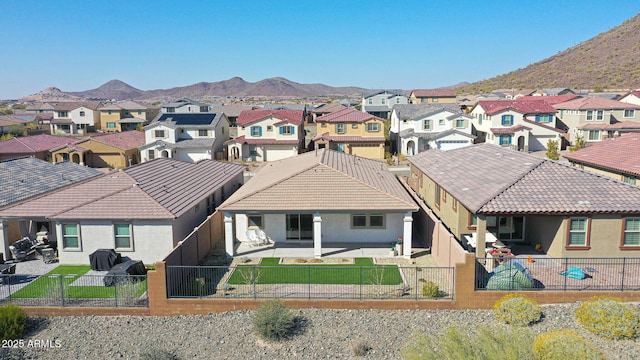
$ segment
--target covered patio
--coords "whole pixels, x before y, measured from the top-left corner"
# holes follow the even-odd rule
[[[279,257],[314,258],[314,245],[312,240],[308,242],[298,242],[294,243],[280,242],[264,245],[252,246],[245,242],[240,242],[235,245],[235,253],[237,257],[261,258],[270,257]],[[402,258],[402,256],[393,256],[390,244],[378,243],[369,243],[338,242],[334,243],[323,243],[321,257],[352,258],[359,258],[363,257],[372,258]]]

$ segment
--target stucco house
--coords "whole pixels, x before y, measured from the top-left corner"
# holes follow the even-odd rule
[[[628,103],[640,106],[640,90],[634,90],[622,95],[618,100],[618,101],[626,103]]]
[[[456,93],[455,89],[443,88],[437,89],[415,89],[410,92],[409,99],[411,104],[438,103],[456,103]]]
[[[520,151],[541,151],[546,149],[549,140],[557,141],[562,147],[565,131],[556,126],[556,109],[544,100],[519,100],[498,100],[494,101],[488,100],[479,101],[470,112],[473,126],[473,134],[477,136],[479,142],[484,142],[516,149]]]
[[[390,138],[394,144],[393,149],[399,153],[410,156],[431,148],[446,150],[469,145],[474,143],[475,136],[472,135],[472,118],[464,114],[456,104],[409,104],[395,106],[391,113]]]
[[[99,107],[100,117],[101,129],[106,132],[119,132],[131,130],[141,130],[142,126],[154,119],[158,114],[159,108],[132,101],[123,101],[125,102],[112,103]]]
[[[50,125],[50,130],[52,134],[85,134],[100,129],[100,113],[98,109],[102,104],[97,101],[82,101],[80,102],[61,102],[54,105],[53,116]]]
[[[94,136],[78,140],[72,143],[68,143],[57,147],[50,150],[53,162],[61,162],[68,161],[95,168],[104,168],[119,169],[134,165],[140,162],[139,147],[145,144],[145,136],[143,132],[135,130]]]
[[[258,230],[277,245],[309,247],[313,244],[314,256],[321,258],[323,243],[362,243],[389,244],[402,236],[404,242],[403,257],[411,256],[412,234],[412,213],[418,210],[417,205],[395,176],[377,161],[326,149],[319,149],[271,164],[265,167],[218,208],[224,214],[226,252],[228,256],[234,256],[238,245],[236,241],[243,242],[247,240],[247,230]]]
[[[217,105],[198,102],[193,100],[184,98],[170,103],[165,104],[161,106],[161,113],[204,113],[211,112],[212,107]]]
[[[372,90],[363,93],[361,104],[361,109],[362,111],[383,119],[388,119],[392,109],[395,105],[402,104],[409,104],[409,99],[402,90]]]
[[[304,110],[261,110],[243,110],[237,120],[238,133],[237,137],[226,142],[229,159],[238,159],[255,162],[275,161],[280,160],[298,155],[303,146],[304,134],[303,122]]]
[[[0,142],[0,160],[12,159],[29,156],[51,162],[52,158],[50,151],[59,147],[75,143],[80,140],[78,139],[70,137],[47,135],[49,134],[40,134],[21,137],[16,137],[6,140]]]
[[[640,121],[621,121],[619,122],[612,122],[611,124],[594,122],[586,123],[577,127],[577,134],[587,143],[594,143],[618,137],[624,134],[631,133],[636,133],[640,132]]]
[[[169,113],[158,115],[150,124],[144,127],[145,139],[145,144],[139,147],[142,163],[160,157],[166,157],[193,162],[205,159],[215,159],[215,152],[221,152],[225,141],[229,138],[229,123],[224,113]]]
[[[205,160],[195,163],[165,158],[161,158],[108,174],[49,193],[3,208],[0,212],[0,220],[29,221],[49,224],[49,239],[57,242],[59,261],[64,264],[87,264],[91,253],[98,249],[113,248],[124,256],[150,264],[162,259],[197,226],[213,213],[216,205],[221,203],[242,184],[244,167],[236,164]]]
[[[315,149],[326,148],[350,154],[372,159],[385,159],[385,146],[384,126],[385,120],[364,112],[349,108],[344,109],[321,116],[316,119],[317,134],[313,139]]]
[[[537,245],[550,257],[596,258],[603,257],[636,257],[640,255],[640,188],[629,184],[540,157],[491,144],[478,144],[473,146],[447,151],[430,150],[409,158],[411,169],[410,185],[460,242],[467,235],[476,234],[477,244],[476,253],[477,257],[485,257],[485,241],[489,233],[508,245],[514,243]]]

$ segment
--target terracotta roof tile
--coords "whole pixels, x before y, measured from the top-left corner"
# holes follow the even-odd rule
[[[455,97],[456,93],[454,89],[412,89],[412,94],[419,98],[430,97]]]
[[[346,107],[343,105],[337,102],[333,102],[333,103],[326,104],[315,109],[311,111],[312,113],[319,114],[326,114],[345,109]]]
[[[362,123],[371,119],[383,121],[385,120],[367,113],[350,108],[344,108],[344,109],[337,111],[321,116],[316,119],[316,122],[339,123]]]
[[[490,131],[494,134],[513,134],[517,131],[524,129],[529,130],[532,128],[521,125],[514,125],[514,126],[507,128],[491,128]]]
[[[567,95],[545,96],[544,97],[538,96],[523,96],[515,100],[520,101],[542,100],[546,102],[551,105],[555,104],[569,101],[580,97],[581,96],[572,94],[571,95]]]
[[[15,153],[34,153],[44,151],[48,151],[59,147],[78,142],[79,140],[74,138],[44,134],[41,134],[24,137],[18,137],[0,142],[0,153],[8,154]]]
[[[302,124],[303,118],[303,110],[243,110],[240,114],[237,120],[237,125],[244,126],[266,118],[271,117],[297,125]]]
[[[477,105],[482,107],[487,114],[492,115],[508,110],[512,110],[524,114],[544,114],[555,113],[558,111],[543,99],[535,100],[521,100],[480,100]]]
[[[380,136],[375,137],[355,136],[337,136],[339,135],[330,136],[328,132],[317,136],[313,138],[314,141],[322,139],[323,140],[339,142],[385,142],[385,136],[380,137]]]
[[[145,134],[140,131],[131,130],[133,131],[128,131],[92,137],[91,138],[92,140],[123,150],[127,150],[137,148],[145,144]]]
[[[594,143],[584,148],[571,153],[567,153],[564,157],[570,161],[594,165],[619,172],[623,172],[636,175],[640,175],[640,134],[634,133],[629,133],[616,138]]]
[[[636,105],[622,102],[601,97],[587,96],[589,97],[583,97],[568,101],[560,103],[554,104],[554,107],[558,109],[575,109],[579,110],[600,109],[640,109],[640,105]]]
[[[640,130],[640,122],[632,121],[622,121],[620,122],[616,122],[611,124],[601,123],[587,123],[577,128],[583,130],[592,129],[597,129],[614,131],[619,130]]]

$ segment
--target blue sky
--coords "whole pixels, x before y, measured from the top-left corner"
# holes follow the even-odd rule
[[[189,85],[200,81],[213,82],[239,76],[252,83],[270,77],[281,76],[300,83],[322,83],[332,86],[357,86],[367,88],[431,88],[485,79],[523,67],[555,54],[616,26],[640,12],[640,1],[548,0],[521,2],[496,0],[488,1],[306,1],[302,0],[288,1],[171,1],[1,0],[0,38],[4,41],[0,59],[0,99],[17,98],[35,93],[53,85],[65,91],[81,91],[95,88],[112,79],[118,79],[142,90],[159,89]]]

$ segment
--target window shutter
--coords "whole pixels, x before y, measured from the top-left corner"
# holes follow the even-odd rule
[[[295,134],[295,126],[291,126],[291,134]]]
[[[262,127],[258,127],[258,136],[262,136]]]
[[[540,115],[536,115],[535,119],[535,123],[536,121],[537,123],[540,122]]]
[[[279,134],[284,134],[284,126],[280,126],[279,129]]]

